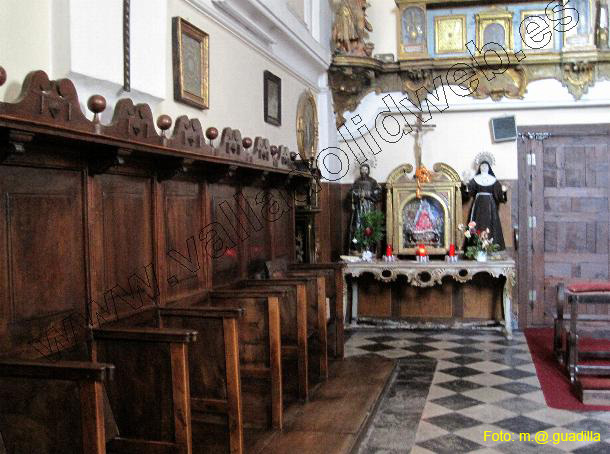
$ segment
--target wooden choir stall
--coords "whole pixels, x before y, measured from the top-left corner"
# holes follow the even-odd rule
[[[248,432],[283,429],[287,407],[310,399],[317,385],[328,380],[330,359],[343,357],[343,282],[340,264],[295,264],[293,192],[312,183],[312,173],[297,163],[286,147],[270,146],[266,139],[242,138],[239,130],[206,128],[196,118],[159,116],[155,124],[150,106],[122,99],[114,106],[112,119],[107,125],[99,120],[107,101],[97,94],[87,101],[92,121],[82,112],[75,88],[70,80],[50,81],[42,70],[28,74],[16,103],[0,103],[0,188],[3,204],[0,214],[2,260],[0,292],[0,401],[0,453],[139,453],[248,452]]]

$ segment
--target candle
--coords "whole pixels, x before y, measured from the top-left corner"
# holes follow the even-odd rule
[[[454,244],[450,244],[449,252],[449,256],[452,257],[455,255],[455,246]]]
[[[391,257],[393,254],[391,243],[386,246],[386,255],[387,257]]]

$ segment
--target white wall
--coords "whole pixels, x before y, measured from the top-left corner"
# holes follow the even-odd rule
[[[150,104],[155,118],[164,112],[174,118],[183,115],[199,118],[205,129],[209,126],[238,128],[246,136],[266,136],[273,144],[282,144],[296,150],[296,109],[299,96],[307,88],[319,95],[320,107],[319,117],[325,122],[320,126],[321,144],[334,139],[332,112],[328,102],[326,70],[330,61],[330,44],[328,40],[331,20],[327,0],[315,0],[315,8],[307,1],[307,20],[297,17],[283,0],[131,0],[131,92],[123,92],[123,69],[122,0],[0,0],[0,64],[8,71],[9,81],[0,91],[0,100],[13,101],[24,77],[30,70],[43,69],[54,79],[68,77],[75,82],[83,110],[90,95],[99,93],[106,97],[109,107],[102,118],[109,122],[115,102],[124,96]],[[210,35],[210,109],[201,110],[173,101],[172,46],[172,19],[178,15]],[[266,69],[282,78],[282,127],[276,127],[263,121],[263,73]],[[311,17],[314,10],[322,15],[315,20]]]
[[[50,29],[51,2],[47,0],[0,0],[0,64],[7,71],[8,79],[4,86],[0,87],[0,100],[15,100],[19,93],[23,79],[29,72],[35,69],[42,69],[48,72],[51,70]]]
[[[530,83],[524,100],[505,100],[498,102],[451,96],[451,90],[446,90],[448,108],[442,112],[432,109],[432,116],[426,124],[433,124],[437,127],[423,136],[423,163],[430,169],[435,162],[446,162],[461,174],[472,167],[474,156],[483,151],[493,152],[496,160],[494,171],[500,179],[518,179],[517,142],[493,143],[490,130],[490,119],[515,114],[517,126],[573,124],[610,123],[610,82],[605,81],[599,82],[578,102],[555,79]],[[413,133],[406,135],[396,143],[386,143],[376,131],[374,121],[378,113],[387,109],[382,99],[386,94],[369,94],[355,112],[346,114],[347,124],[356,141],[351,140],[348,134],[342,130],[347,142],[340,141],[340,148],[344,151],[341,174],[346,174],[340,181],[344,183],[352,182],[358,175],[358,162],[350,151],[350,147],[360,156],[357,146],[368,151],[365,140],[374,147],[373,136],[382,150],[368,162],[372,165],[371,176],[383,182],[390,172],[402,163],[415,164],[413,153]],[[363,138],[349,120],[359,114],[372,135],[366,133]],[[396,110],[389,115],[396,119],[395,124],[404,125],[405,121],[402,115]],[[390,94],[397,102],[405,96],[400,93]],[[412,115],[406,115],[410,123],[416,118]],[[394,123],[388,123],[388,130]]]

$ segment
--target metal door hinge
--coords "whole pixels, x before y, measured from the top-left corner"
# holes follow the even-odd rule
[[[529,290],[528,295],[528,300],[530,304],[530,308],[533,308],[534,304],[535,303],[537,298],[537,294],[536,290]]]
[[[531,230],[532,229],[536,228],[537,220],[536,221],[536,216],[529,216],[528,219],[528,226]]]

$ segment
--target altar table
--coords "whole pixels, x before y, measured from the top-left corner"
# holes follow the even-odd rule
[[[484,262],[461,260],[454,262],[447,262],[443,260],[433,260],[421,263],[413,260],[398,260],[391,262],[377,260],[370,262],[363,261],[353,262],[346,262],[343,270],[344,288],[347,289],[347,275],[352,276],[352,323],[357,322],[358,306],[358,276],[369,272],[378,280],[384,282],[393,282],[400,276],[404,276],[409,284],[418,287],[431,287],[442,284],[443,277],[448,276],[461,283],[465,283],[471,280],[477,273],[486,273],[495,278],[506,277],[503,289],[503,296],[504,328],[507,339],[512,339],[512,293],[516,283],[516,274],[515,261],[511,259],[499,260],[491,260]],[[344,312],[348,304],[347,292],[344,292]]]

